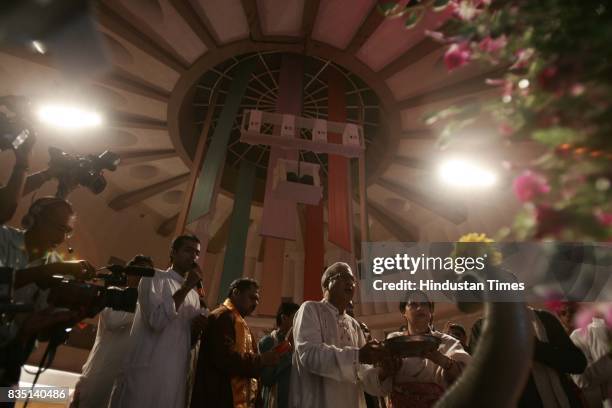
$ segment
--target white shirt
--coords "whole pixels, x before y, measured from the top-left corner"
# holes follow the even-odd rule
[[[359,350],[366,342],[362,331],[357,321],[345,313],[340,315],[337,309],[327,301],[318,302],[308,301],[302,304],[294,317],[293,330],[295,349],[293,354],[289,406],[293,408],[365,408],[364,390],[375,395],[382,387],[378,380],[378,369],[359,363]]]
[[[105,307],[99,314],[99,320],[95,342],[86,362],[83,367],[82,374],[77,386],[79,391],[79,408],[88,408],[107,407],[114,381],[121,369],[121,365],[126,355],[134,313],[113,310]]]
[[[577,385],[582,389],[588,407],[602,407],[602,403],[607,407],[612,407],[612,359],[609,354],[611,340],[608,334],[608,329],[603,319],[594,318],[586,329],[577,329],[570,336],[575,345],[581,349],[587,360],[587,367],[582,374],[572,376]]]
[[[199,298],[195,290],[190,290],[177,312],[172,296],[182,285],[184,278],[172,269],[165,271],[157,271],[154,277],[140,279],[138,301],[129,342],[129,349],[122,372],[114,385],[109,406],[113,408],[184,408],[191,347],[191,320],[201,312]]]

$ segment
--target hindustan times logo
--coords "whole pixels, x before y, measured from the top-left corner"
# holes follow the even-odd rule
[[[458,274],[473,270],[482,271],[485,267],[486,254],[480,257],[439,257],[421,255],[416,257],[410,256],[406,254],[397,254],[393,257],[375,257],[372,261],[372,272],[378,276],[386,271],[403,271],[408,272],[412,275],[420,270],[441,271],[453,271]]]

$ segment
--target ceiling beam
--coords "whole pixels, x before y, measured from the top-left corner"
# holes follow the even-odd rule
[[[149,84],[130,74],[117,68],[115,68],[113,73],[97,79],[96,81],[104,85],[118,89],[119,89],[151,99],[160,101],[168,104],[170,93],[153,85]]]
[[[319,8],[320,4],[320,0],[309,0],[304,2],[304,6],[302,22],[302,30],[304,38],[307,42],[309,40],[311,35]]]
[[[189,173],[185,173],[169,179],[150,185],[140,189],[122,194],[116,197],[110,201],[109,206],[113,209],[118,211],[143,201],[160,193],[170,189],[188,180]]]
[[[167,123],[168,122],[160,120],[140,115],[123,112],[114,111],[114,112],[107,112],[107,121],[110,127],[119,127],[143,129],[158,130],[168,130]]]
[[[416,242],[419,238],[419,229],[415,226],[398,219],[397,214],[393,214],[383,206],[371,200],[368,200],[368,211],[370,215],[388,231],[401,242]]]
[[[396,155],[393,159],[393,162],[400,165],[414,169],[421,170],[431,170],[431,163],[425,160],[419,158]]]
[[[250,33],[251,38],[255,40],[261,40],[263,36],[261,24],[256,0],[241,0],[242,5],[246,16],[249,27]]]
[[[431,90],[419,95],[413,96],[403,100],[397,103],[397,108],[400,110],[412,108],[421,106],[458,97],[466,96],[486,91],[496,89],[492,86],[485,83],[486,79],[501,75],[505,70],[497,69],[497,70],[484,73],[463,81],[447,86]]]
[[[417,62],[428,55],[444,47],[444,45],[439,43],[428,37],[426,37],[403,54],[385,66],[379,73],[381,77],[386,79],[392,76]]]
[[[197,12],[189,1],[185,0],[169,0],[173,7],[206,46],[209,51],[218,48],[218,45],[208,28],[200,18]]]
[[[152,84],[146,82],[140,78],[118,67],[113,67],[113,71],[105,76],[97,76],[93,78],[93,82],[125,91],[152,99],[161,101],[167,103],[170,97],[170,93]],[[50,55],[44,54],[34,53],[23,47],[8,47],[4,46],[0,48],[0,53],[7,54],[23,60],[54,69],[58,69]]]
[[[149,149],[145,150],[135,150],[115,151],[121,158],[120,165],[130,165],[139,163],[164,159],[166,158],[177,157],[176,151],[173,149]]]
[[[419,188],[403,185],[387,178],[380,178],[376,183],[386,189],[437,214],[442,217],[456,224],[464,222],[467,218],[467,209],[464,204],[456,201],[447,201],[442,197],[426,192]]]
[[[118,35],[159,61],[179,73],[183,73],[187,68],[188,64],[175,54],[170,52],[165,48],[158,44],[166,41],[157,37],[155,40],[142,33],[151,30],[141,27],[137,28],[124,17],[120,14],[131,15],[128,11],[117,12],[103,2],[96,2],[97,15],[99,24]],[[114,7],[118,7],[121,5],[115,4]]]
[[[418,129],[403,131],[399,136],[400,139],[408,140],[423,139],[428,139],[435,142],[434,133],[430,127],[425,129]]]
[[[157,233],[162,236],[167,237],[171,235],[174,232],[175,228],[178,218],[179,214],[178,213],[173,216],[163,221],[159,226],[157,230]]]
[[[387,18],[380,11],[376,3],[349,43],[345,50],[347,53],[354,54],[363,46],[368,39],[378,28],[385,20]]]

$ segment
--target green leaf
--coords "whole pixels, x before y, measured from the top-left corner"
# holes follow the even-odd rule
[[[377,9],[383,16],[388,17],[397,12],[398,8],[400,8],[400,6],[398,2],[394,1],[387,1],[389,2],[378,3],[377,8]]]
[[[445,8],[450,2],[450,0],[434,0],[433,5],[434,12],[435,11],[439,11]]]
[[[404,22],[404,28],[409,29],[415,27],[422,18],[424,14],[424,9],[420,9],[409,12]]]
[[[533,132],[532,138],[537,141],[551,146],[555,146],[566,143],[574,143],[582,140],[581,135],[576,132],[572,129],[561,127],[551,127],[553,128],[544,129]]]

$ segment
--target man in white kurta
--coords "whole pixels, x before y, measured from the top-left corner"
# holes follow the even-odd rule
[[[198,276],[199,270],[194,263],[199,254],[199,241],[194,237],[179,243],[178,248],[173,242],[173,266],[165,271],[157,271],[154,277],[142,279],[139,285],[139,298],[131,333],[129,351],[125,361],[123,371],[115,383],[109,407],[116,408],[184,408],[185,404],[187,376],[189,367],[192,336],[192,327],[202,314],[199,297],[194,288],[199,280]],[[191,251],[191,258],[187,255],[180,252]],[[179,273],[176,269],[181,269],[183,273]]]
[[[293,327],[295,350],[293,355],[289,407],[294,408],[365,408],[364,391],[377,396],[382,386],[378,369],[362,362],[371,362],[377,358],[382,357],[370,343],[366,344],[364,335],[357,321],[344,312],[354,293],[355,285],[350,267],[343,263],[336,263],[328,268],[322,277],[322,283],[325,299],[319,302],[309,301],[304,303],[295,315]]]
[[[129,345],[130,333],[135,314],[106,307],[100,313],[95,342],[82,369],[82,374],[75,387],[71,408],[95,408],[108,406],[113,384],[122,367]],[[138,255],[127,263],[127,266],[137,266],[150,268],[154,267],[151,259],[143,255]],[[140,280],[139,276],[129,276],[127,284],[131,288],[137,288]]]

